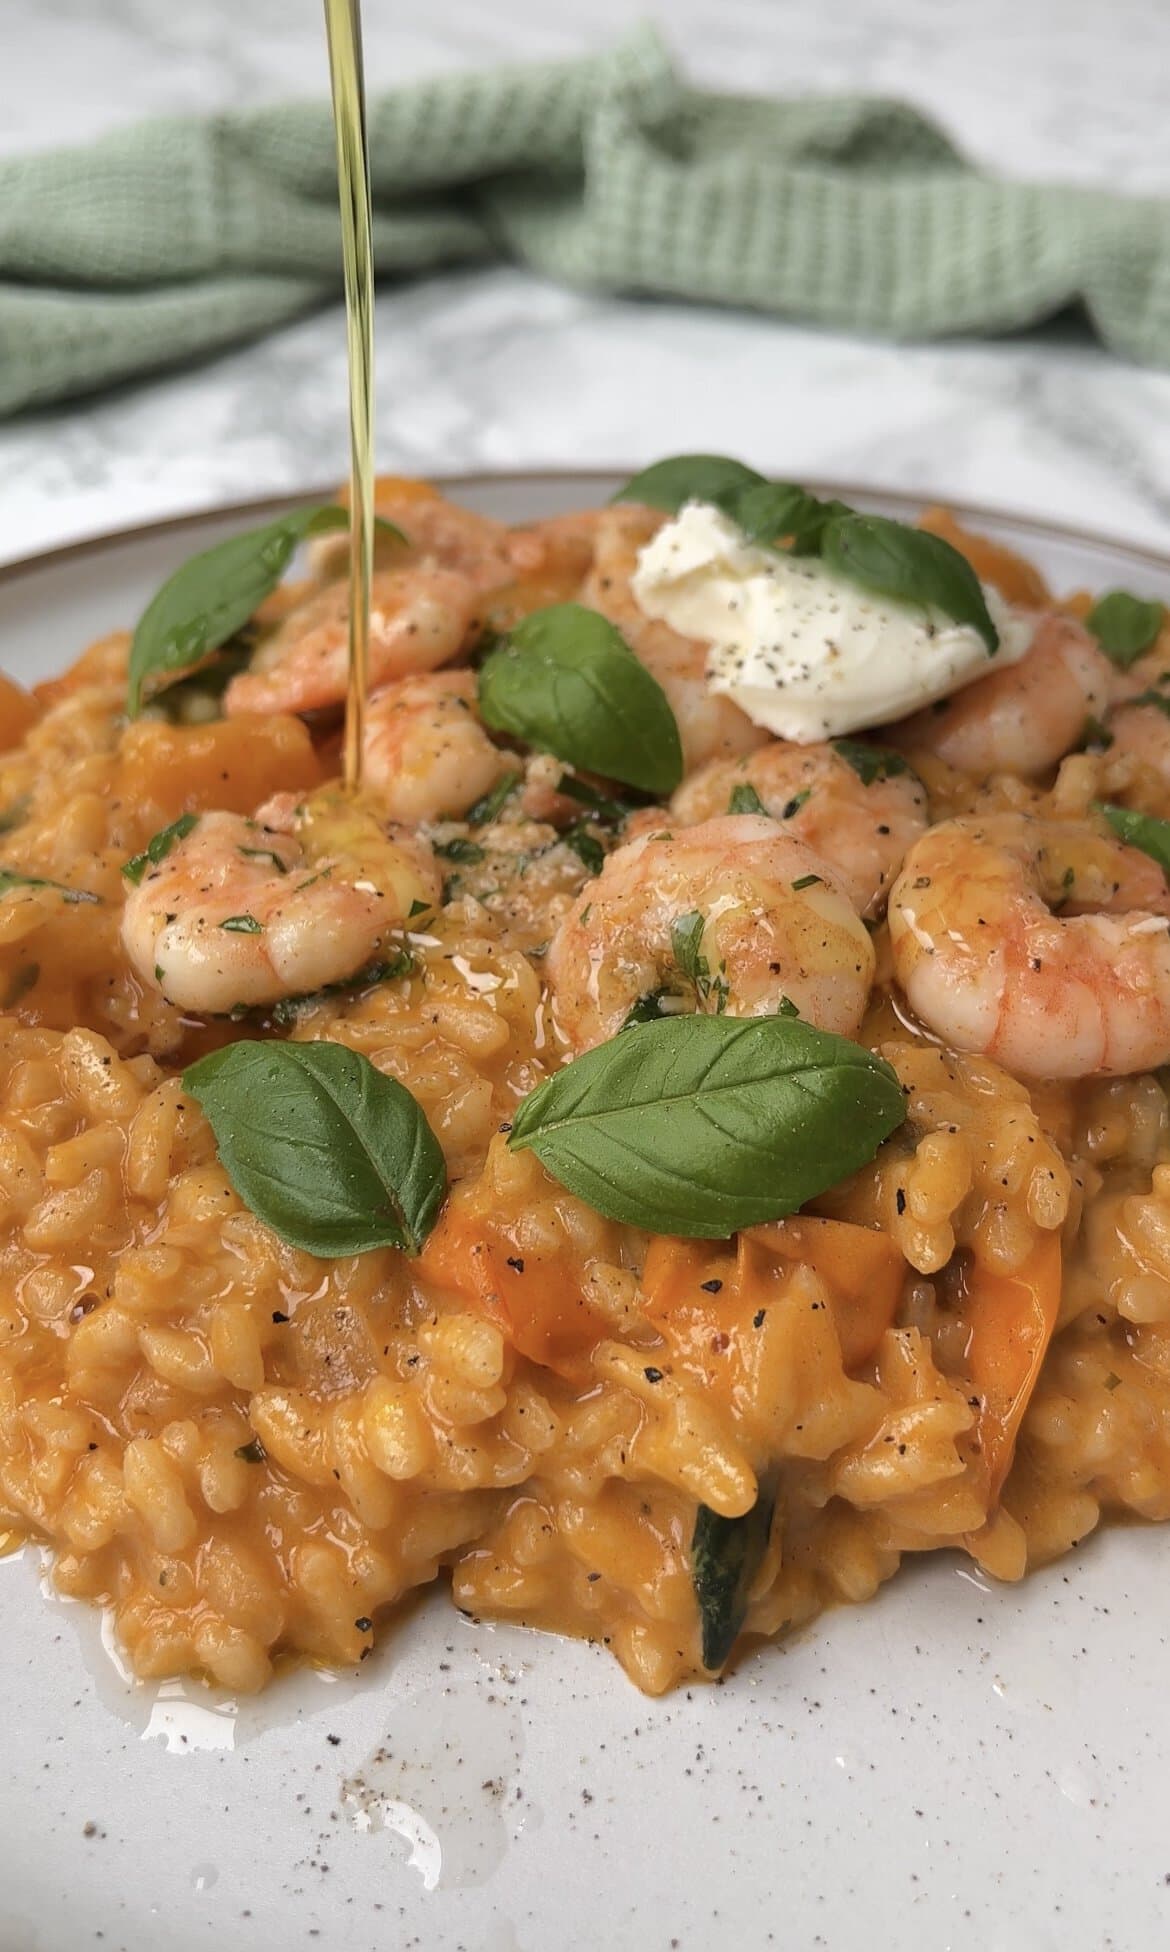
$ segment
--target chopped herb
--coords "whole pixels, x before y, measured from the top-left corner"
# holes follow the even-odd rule
[[[254,1438],[235,1449],[234,1456],[247,1463],[258,1464],[265,1462],[267,1458],[267,1453],[259,1438]]]
[[[474,827],[488,824],[496,819],[504,806],[522,784],[522,774],[518,771],[511,771],[504,774],[490,790],[474,803],[465,816],[468,825]]]
[[[800,1013],[796,1004],[787,996],[783,994],[776,1014],[782,1018],[798,1018]]]
[[[1149,815],[1108,803],[1098,803],[1094,809],[1103,815],[1115,834],[1124,842],[1148,854],[1170,879],[1170,820]],[[1070,885],[1067,874],[1065,886]]]
[[[282,999],[273,1006],[269,1013],[273,1022],[282,1027],[296,1022],[303,1013],[323,1002],[338,996],[354,994],[382,983],[399,979],[413,972],[414,962],[409,952],[404,947],[391,957],[370,962],[347,980],[325,985],[318,991]]]
[[[903,755],[893,750],[874,745],[864,741],[843,738],[832,741],[833,750],[848,763],[867,787],[886,779],[903,775],[911,770],[908,762]]]
[[[479,843],[464,837],[456,837],[446,842],[435,844],[434,851],[439,857],[465,865],[473,865],[482,862],[486,851]]]
[[[414,920],[419,916],[430,912],[432,904],[416,899],[411,904],[407,917],[408,921]]]
[[[289,870],[281,856],[271,849],[255,848],[240,846],[238,850],[242,857],[270,862],[280,874],[286,874]]]
[[[811,789],[806,788],[794,795],[785,805],[782,811],[781,818],[785,820],[792,819],[808,801],[811,796]]]
[[[816,874],[810,873],[799,878],[791,884],[793,891],[799,892],[814,885],[823,885],[823,878]]]
[[[729,815],[768,815],[768,810],[754,787],[748,782],[741,782],[735,786],[731,793],[728,808]]]
[[[670,996],[670,992],[663,988],[640,996],[627,1013],[621,1027],[624,1030],[632,1025],[659,1020],[669,1014],[662,1006],[664,1001]]]
[[[1165,693],[1152,689],[1148,689],[1129,699],[1122,701],[1124,707],[1153,706],[1166,716],[1170,717],[1170,698]]]
[[[591,809],[598,820],[618,825],[623,824],[633,809],[631,804],[606,794],[572,774],[563,774],[559,780],[556,791]]]
[[[0,834],[11,832],[26,821],[30,805],[30,794],[21,796],[0,814]]]
[[[35,961],[17,967],[9,983],[2,1007],[6,1010],[12,1009],[36,984],[39,979],[40,967]]]
[[[700,1616],[702,1661],[708,1672],[721,1668],[730,1655],[747,1611],[748,1593],[769,1541],[774,1505],[774,1495],[761,1486],[756,1503],[748,1513],[736,1518],[723,1517],[704,1504],[699,1506],[691,1542],[692,1577]]]
[[[154,835],[143,852],[127,860],[122,869],[123,877],[136,886],[141,883],[149,868],[159,865],[179,842],[188,836],[198,823],[199,814],[188,812]]]
[[[0,869],[0,896],[18,887],[45,888],[59,893],[66,903],[75,905],[85,903],[100,904],[102,898],[93,892],[71,888],[52,879],[24,874],[14,870]]]
[[[220,929],[227,932],[234,932],[253,935],[263,932],[263,925],[251,913],[243,913],[227,918],[219,924]]]
[[[701,953],[701,943],[705,924],[699,911],[693,911],[675,920],[671,928],[672,953],[680,972],[694,984],[700,1002],[715,1001],[715,1014],[723,1015],[729,1000],[729,988],[723,963],[713,975],[708,958]]]
[[[1106,751],[1114,744],[1113,736],[1102,721],[1091,715],[1085,721],[1081,739],[1081,748],[1087,750]],[[1164,702],[1159,698],[1158,703]]]
[[[605,848],[584,822],[579,822],[564,831],[561,837],[563,844],[576,854],[589,873],[598,874],[605,863]]]

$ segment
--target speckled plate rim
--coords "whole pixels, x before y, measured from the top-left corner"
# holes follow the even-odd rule
[[[805,477],[802,484],[817,496],[838,498],[863,505],[873,501],[910,519],[927,507],[945,507],[961,521],[1001,528],[1073,548],[1103,549],[1121,554],[1145,568],[1170,575],[1170,551],[1133,543],[1119,535],[938,493],[920,495],[875,484],[846,483],[834,478]],[[260,520],[268,513],[331,499],[338,492],[336,479],[324,484],[198,507],[147,522],[133,523],[32,552],[0,564],[0,584],[18,579],[23,574],[73,562],[115,546],[238,518]],[[478,470],[428,474],[423,477],[448,494],[530,482],[534,488],[593,483],[603,485],[632,477],[634,466]]]

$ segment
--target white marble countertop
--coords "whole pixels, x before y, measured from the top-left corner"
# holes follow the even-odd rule
[[[418,473],[633,463],[683,448],[732,451],[772,471],[979,502],[1170,547],[1170,375],[1129,366],[1100,351],[1073,322],[1015,339],[902,348],[797,328],[757,315],[578,295],[506,268],[443,276],[378,295],[379,465]],[[672,0],[657,16],[678,57],[699,82],[758,91],[857,90],[905,96],[936,114],[975,158],[1006,173],[1170,193],[1170,129],[1164,113],[1164,76],[1170,69],[1170,11],[1161,0],[987,0],[976,10],[930,0],[841,0],[817,10],[790,0]],[[318,485],[345,473],[344,332],[336,308],[195,369],[0,426],[0,561],[163,515]],[[132,118],[327,90],[319,7],[266,0],[104,0],[0,0],[0,149],[28,149],[84,139]],[[443,67],[525,55],[563,55],[609,43],[647,12],[636,0],[593,0],[587,9],[535,0],[432,0],[425,10],[366,0],[367,75],[371,88]]]

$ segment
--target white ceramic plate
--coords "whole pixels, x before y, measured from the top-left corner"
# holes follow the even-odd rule
[[[438,1593],[411,1610],[358,1675],[289,1674],[257,1702],[232,1703],[183,1686],[143,1687],[123,1678],[91,1610],[42,1597],[33,1550],[0,1566],[0,1711],[7,1740],[0,1778],[0,1947],[5,1952],[190,1952],[213,1946],[237,1952],[662,1952],[935,1949],[939,1952],[1141,1952],[1170,1943],[1168,1604],[1170,1531],[1119,1527],[1018,1588],[994,1588],[956,1554],[909,1565],[871,1606],[834,1613],[786,1646],[754,1653],[726,1684],[646,1702],[602,1650],[463,1620]],[[97,633],[132,621],[157,582],[186,555],[276,509],[274,505],[180,522],[45,557],[0,576],[0,663],[25,680],[58,670]],[[1170,561],[972,510],[967,519],[1028,552],[1060,587],[1117,585],[1170,598]],[[471,504],[514,520],[603,498],[614,484],[604,477],[529,477],[452,483]],[[850,496],[896,514],[908,512],[904,499]]]

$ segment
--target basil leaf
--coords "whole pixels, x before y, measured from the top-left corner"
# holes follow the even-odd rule
[[[838,515],[850,515],[853,511],[837,500],[821,501],[796,485],[782,482],[767,482],[750,487],[720,503],[749,541],[779,544],[782,539],[794,554],[815,554],[820,550],[826,525]]]
[[[762,1487],[752,1510],[736,1518],[726,1518],[700,1503],[691,1542],[692,1578],[700,1613],[702,1662],[708,1672],[721,1668],[728,1659],[746,1615],[749,1589],[768,1545],[775,1503],[774,1494]]]
[[[1124,842],[1144,852],[1156,861],[1170,879],[1170,821],[1109,803],[1096,803],[1096,811],[1102,814],[1115,834]]]
[[[965,557],[941,538],[881,516],[843,513],[834,517],[825,528],[821,551],[823,559],[831,569],[877,594],[904,602],[934,606],[956,622],[974,627],[994,655],[1000,639],[990,615],[979,579]]]
[[[484,723],[579,768],[657,795],[671,792],[682,778],[683,762],[678,727],[664,691],[626,644],[619,631],[598,613],[573,602],[535,611],[520,621],[488,656],[479,672],[479,705]]]
[[[757,486],[767,486],[764,476],[742,463],[727,457],[697,454],[671,457],[658,462],[636,474],[611,498],[613,502],[633,501],[675,512],[687,500],[713,502],[723,507],[728,497]]]
[[[308,537],[348,526],[348,512],[339,506],[325,505],[294,512],[216,545],[189,559],[160,587],[139,620],[131,646],[127,711],[132,718],[140,712],[146,679],[166,673],[188,670],[239,630],[278,583],[297,548]]]
[[[862,782],[867,787],[884,780],[907,774],[912,770],[903,755],[891,749],[871,744],[866,741],[841,738],[831,742],[834,751],[851,766]]]
[[[445,1194],[444,1157],[419,1105],[402,1084],[378,1071],[366,1057],[338,1043],[244,1042],[228,1045],[185,1069],[183,1087],[196,1098],[213,1128],[222,1164],[245,1205],[291,1245],[323,1257],[340,1257],[389,1246],[416,1253],[432,1227]]]
[[[728,808],[729,813],[739,815],[750,814],[768,816],[768,810],[754,787],[749,782],[741,782],[734,787],[730,796]]]
[[[199,814],[188,812],[152,837],[144,851],[126,861],[121,870],[123,877],[134,885],[139,885],[150,867],[159,865],[177,843],[186,837],[198,824]],[[254,854],[262,851],[242,849],[241,853]]]
[[[255,935],[263,932],[263,926],[255,916],[247,911],[227,918],[218,925],[222,931]]]
[[[76,889],[49,878],[27,875],[14,870],[0,869],[0,896],[18,887],[46,888],[59,893],[67,904],[100,903],[102,899],[98,894],[89,891]]]
[[[1123,670],[1127,669],[1151,647],[1159,635],[1166,614],[1164,604],[1157,600],[1143,600],[1121,589],[1106,593],[1094,605],[1086,617],[1086,625],[1097,639],[1102,650],[1114,665]]]
[[[604,1216],[666,1235],[719,1238],[790,1213],[864,1164],[905,1117],[901,1089],[891,1067],[859,1045],[784,1016],[741,1019],[686,1015],[633,1025],[552,1075],[519,1105],[508,1142],[515,1149],[531,1148],[553,1176]]]

